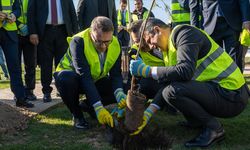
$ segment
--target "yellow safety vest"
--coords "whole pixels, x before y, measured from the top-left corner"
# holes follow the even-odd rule
[[[143,61],[146,65],[153,66],[168,66],[168,62],[163,60],[164,59],[161,59],[152,55],[148,52],[146,52],[140,51],[139,53]],[[131,48],[132,49],[134,49],[138,51],[138,46],[135,44],[133,44]],[[163,54],[163,58],[167,57],[166,56],[166,52],[162,52]]]
[[[18,21],[22,23],[23,24],[27,24],[27,14],[28,4],[28,0],[22,0],[21,11],[21,15],[18,19]]]
[[[222,87],[226,89],[233,90],[239,89],[241,86],[245,84],[245,80],[240,70],[231,57],[227,54],[225,50],[224,50],[205,32],[197,28],[199,30],[206,35],[211,43],[211,47],[207,55],[202,58],[199,59],[196,64],[196,69],[193,76],[192,80],[203,81],[212,81],[219,84]],[[175,31],[175,29],[183,25],[177,25],[173,30],[170,36],[169,41],[167,55],[169,61],[169,65],[172,66],[177,64],[177,51],[172,40],[172,36]]]
[[[117,20],[118,26],[121,26],[122,24],[122,17],[121,10],[118,10],[117,16]],[[126,27],[128,25],[129,21],[129,14],[127,10],[126,12],[125,20],[126,22]]]
[[[190,24],[190,12],[181,7],[181,6],[178,1],[179,0],[172,0],[171,9],[172,14],[172,18],[171,18],[173,23],[176,25],[181,24]]]
[[[135,21],[139,20],[138,16],[136,14],[132,14],[132,20]],[[146,19],[146,18],[149,13],[150,12],[146,11],[143,13],[143,20]]]
[[[74,37],[79,37],[83,38],[84,42],[84,48],[83,50],[87,60],[90,67],[91,75],[94,81],[96,81],[104,77],[108,74],[110,70],[113,66],[119,57],[121,51],[119,43],[116,37],[113,36],[113,39],[111,43],[108,48],[107,53],[106,59],[105,61],[103,70],[101,70],[101,68],[98,54],[96,50],[90,37],[90,30],[89,28],[73,36]],[[70,53],[69,48],[66,53],[62,59],[61,60],[56,69],[56,73],[57,72],[64,70],[74,70],[74,68],[72,62],[72,57]],[[69,43],[72,39],[72,36],[67,39]]]
[[[12,6],[14,2],[14,0],[1,0],[2,8],[2,12],[9,14],[12,13]],[[11,23],[11,24],[7,22],[6,24],[3,24],[3,22],[1,22],[3,28],[8,31],[13,31],[17,30],[17,27],[15,22]]]

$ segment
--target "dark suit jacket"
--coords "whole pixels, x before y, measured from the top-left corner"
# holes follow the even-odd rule
[[[79,26],[80,26],[80,30],[84,30],[89,27],[90,27],[91,23],[91,22],[94,18],[98,16],[98,0],[79,0],[79,2],[77,8],[77,15]],[[114,30],[114,35],[117,35],[117,16],[116,12],[115,1],[113,0],[107,0],[108,4],[108,11],[109,13],[107,17],[111,19],[113,23],[115,31]]]
[[[31,2],[30,6],[28,10],[28,22],[29,30],[30,34],[38,34],[40,38],[41,37],[43,36],[47,19],[48,15],[48,0],[31,0]],[[73,0],[61,0],[61,4],[64,22],[65,23],[68,35],[71,36],[76,33],[78,32],[78,28],[76,15],[74,5],[72,1]]]
[[[12,12],[16,17],[17,19],[21,14],[21,12],[19,0],[15,0],[12,6]],[[11,39],[16,42],[17,42],[18,38],[17,37],[17,32],[15,31],[8,31],[7,33],[10,39]],[[0,12],[2,9],[2,5],[0,1]]]
[[[221,11],[227,22],[230,27],[235,30],[239,32],[242,30],[242,22],[246,21],[250,21],[250,11],[249,0],[203,0],[203,4],[202,2],[203,7],[204,27],[205,31],[210,34],[212,34],[214,30],[216,24],[217,18],[218,6],[218,4],[221,9]]]

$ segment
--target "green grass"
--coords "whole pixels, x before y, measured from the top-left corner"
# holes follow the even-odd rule
[[[10,87],[9,80],[0,80],[0,89],[9,88]],[[38,66],[36,69],[36,82],[40,82],[40,69]],[[22,79],[24,79],[24,69],[22,69]],[[21,67],[24,68],[24,67],[25,66]]]
[[[34,150],[41,149],[79,149],[90,150],[95,149],[108,150],[114,149],[108,143],[105,135],[106,131],[104,127],[99,125],[96,121],[88,117],[88,115],[85,115],[90,123],[92,127],[90,130],[85,131],[81,131],[73,129],[71,120],[72,116],[63,104],[62,104],[45,112],[41,114],[36,116],[30,121],[27,129],[13,135],[4,135],[0,137],[0,150],[11,150],[30,149]],[[250,105],[248,105],[244,112],[238,116],[234,118],[226,119],[219,119],[222,123],[226,132],[226,140],[218,144],[214,145],[211,149],[220,150],[250,150],[250,109]],[[152,118],[151,127],[156,125],[160,128],[162,128],[165,130],[175,139],[173,145],[172,150],[178,150],[185,149],[183,145],[184,142],[196,136],[199,130],[188,130],[176,125],[178,121],[183,120],[183,117],[180,115],[176,116],[172,116],[164,112],[159,112]],[[246,76],[246,80],[249,86],[250,84],[250,75]]]
[[[88,117],[86,118],[90,123],[92,127],[90,130],[85,131],[81,131],[73,129],[71,120],[71,116],[69,112],[64,105],[60,105],[55,108],[53,108],[44,113],[33,118],[29,123],[29,128],[14,135],[7,135],[0,137],[0,149],[4,150],[15,149],[13,150],[26,149],[82,149],[86,150],[97,149],[107,150],[112,148],[105,139],[105,128],[101,126],[94,120]],[[229,149],[234,150],[243,149],[245,150],[250,149],[250,145],[249,141],[250,137],[250,130],[249,126],[250,118],[250,106],[248,106],[244,112],[240,115],[234,118],[228,119],[220,119],[226,131],[226,140],[218,144],[214,145],[211,149],[220,150],[227,150]],[[186,141],[192,138],[200,131],[196,130],[188,130],[176,125],[177,122],[184,119],[181,115],[175,116],[168,115],[166,112],[160,112],[154,116],[151,123],[154,127],[156,124],[159,128],[163,128],[165,130],[175,139],[173,145],[173,150],[178,150],[185,149],[182,144]]]

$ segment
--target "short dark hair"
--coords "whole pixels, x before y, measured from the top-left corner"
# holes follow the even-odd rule
[[[133,0],[137,2],[138,1],[140,1],[143,5],[143,0]]]
[[[127,4],[127,0],[120,0],[120,4],[121,3]]]
[[[90,27],[92,31],[102,30],[100,31],[104,32],[109,32],[113,31],[112,32],[114,31],[114,27],[112,21],[108,18],[103,16],[99,16],[97,17],[96,17],[92,20],[91,25]]]
[[[149,18],[146,25],[145,30],[146,31],[152,34],[156,34],[154,32],[154,26],[159,26],[161,28],[169,28],[172,26],[169,24],[167,24],[162,21],[162,20],[155,18],[151,18],[153,17]],[[142,28],[144,25],[146,21],[144,21],[141,26],[140,30],[142,30]]]
[[[128,32],[139,33],[141,25],[142,25],[143,21],[144,20],[140,19],[139,20],[132,22],[130,26],[128,28]]]

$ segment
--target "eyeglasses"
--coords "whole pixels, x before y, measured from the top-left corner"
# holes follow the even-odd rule
[[[113,39],[113,36],[112,39],[108,41],[104,41],[98,40],[97,39],[94,34],[91,34],[93,41],[94,42],[96,46],[102,46],[103,44],[107,47],[112,43]]]

